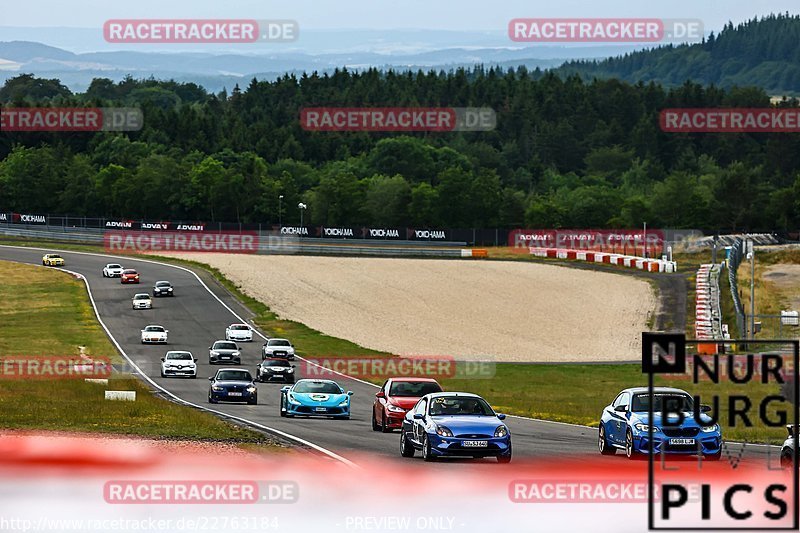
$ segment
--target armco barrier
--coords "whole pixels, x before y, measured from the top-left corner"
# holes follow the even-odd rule
[[[570,249],[535,247],[531,247],[529,250],[530,255],[546,258],[564,259],[599,263],[603,263],[653,272],[663,272],[670,273],[678,271],[676,262],[657,259],[653,259],[609,253],[578,251]]]

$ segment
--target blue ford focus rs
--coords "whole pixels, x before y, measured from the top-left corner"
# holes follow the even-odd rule
[[[353,391],[345,392],[335,381],[329,380],[301,379],[291,386],[286,386],[281,389],[280,410],[280,416],[284,417],[301,416],[316,416],[349,419],[351,414],[350,401]]]
[[[430,461],[439,457],[453,456],[470,457],[496,457],[501,464],[511,462],[512,452],[510,431],[503,422],[505,415],[496,413],[482,397],[472,394],[464,393],[440,392],[426,395],[420,398],[415,407],[406,413],[401,429],[400,442],[401,456],[406,457],[413,457],[417,449],[422,451],[423,460]]]
[[[711,410],[709,406],[698,406],[696,418],[693,397],[681,389],[661,387],[655,387],[653,391],[653,421],[649,421],[650,395],[646,387],[624,389],[620,392],[612,403],[604,408],[599,425],[598,447],[602,455],[613,455],[619,449],[624,451],[628,458],[633,459],[639,454],[649,454],[651,449],[654,454],[689,455],[702,455],[705,459],[719,460],[722,450],[721,428],[705,413]],[[665,405],[667,409],[667,421],[663,416]]]

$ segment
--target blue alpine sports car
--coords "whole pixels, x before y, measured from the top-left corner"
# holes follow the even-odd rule
[[[281,389],[280,416],[289,417],[297,415],[308,416],[321,416],[335,418],[349,419],[351,411],[350,397],[354,394],[350,391],[345,392],[335,381],[329,380],[301,379],[291,386],[285,386]]]
[[[417,449],[421,450],[424,461],[430,461],[438,457],[452,456],[471,457],[496,457],[500,463],[510,463],[512,455],[511,437],[507,427],[503,422],[505,415],[496,413],[482,397],[467,393],[441,392],[424,395],[404,417],[400,437],[400,449],[402,457],[413,457]]]
[[[620,392],[612,403],[604,408],[599,425],[598,447],[602,455],[614,455],[618,449],[623,450],[629,459],[634,459],[639,454],[648,454],[652,448],[653,454],[690,455],[700,454],[707,460],[717,460],[721,457],[722,447],[721,428],[705,413],[710,411],[710,407],[703,405],[698,409],[699,421],[695,419],[694,398],[682,389],[659,387],[655,387],[652,394],[653,402],[652,441],[651,443],[649,413],[650,396],[646,387],[624,389]],[[665,422],[662,414],[664,405],[670,406],[667,413],[675,413],[679,411],[683,414],[683,421],[679,423],[664,423],[673,419],[670,415]],[[675,414],[673,422],[677,422],[679,417]]]

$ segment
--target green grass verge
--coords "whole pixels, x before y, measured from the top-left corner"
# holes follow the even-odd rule
[[[173,403],[154,395],[141,381],[129,375],[115,376],[109,382],[108,388],[137,391],[137,399],[133,402],[104,400],[105,386],[86,382],[81,379],[37,380],[0,379],[0,427],[7,429],[56,430],[121,434],[160,438],[203,440],[258,444],[265,449],[281,449],[261,433],[233,425],[202,411]],[[41,356],[53,355],[70,356],[80,353],[79,346],[84,346],[87,354],[110,357],[117,354],[92,312],[83,282],[58,271],[0,260],[0,298],[4,303],[0,312],[0,357]]]
[[[646,385],[646,378],[637,364],[574,364],[564,365],[504,363],[496,365],[496,376],[486,379],[443,379],[442,384],[447,390],[464,390],[483,395],[499,412],[568,423],[596,426],[602,409],[624,388]],[[304,356],[313,358],[337,354],[346,357],[382,354],[361,347],[348,341],[325,335],[300,323],[280,319],[263,303],[248,296],[218,270],[204,263],[166,257],[157,257],[162,261],[207,271],[255,314],[254,322],[270,334],[290,337]],[[734,440],[762,441],[781,438],[786,432],[781,429],[770,430],[737,428],[726,433],[726,438]],[[663,384],[685,388],[691,393],[709,397],[714,391],[723,394],[731,391],[730,384],[723,384],[719,390],[706,383],[693,388],[688,380]],[[684,254],[676,257],[682,272],[696,272],[699,265],[710,260],[708,254]],[[750,391],[755,401],[778,390],[754,388]],[[690,293],[687,305],[692,317],[694,312],[694,297]]]

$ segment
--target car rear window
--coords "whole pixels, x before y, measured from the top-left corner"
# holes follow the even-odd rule
[[[430,393],[442,392],[442,390],[438,383],[428,382],[397,381],[392,383],[389,393],[390,396],[407,397],[420,397]]]

